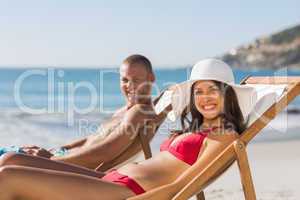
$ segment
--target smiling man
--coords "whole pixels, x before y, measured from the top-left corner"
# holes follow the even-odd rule
[[[132,55],[124,60],[120,68],[120,87],[122,92],[126,99],[127,105],[119,111],[126,110],[137,104],[151,105],[151,99],[150,95],[151,95],[152,84],[155,80],[155,78],[150,61],[146,57],[139,55]]]
[[[154,135],[158,127],[166,117],[165,113],[159,115],[155,115],[151,98],[152,85],[155,79],[151,63],[147,58],[141,55],[132,55],[124,60],[120,68],[120,88],[126,100],[126,104],[121,108],[105,123],[97,131],[97,133],[70,144],[65,145],[58,149],[55,154],[51,151],[46,150],[36,146],[32,146],[20,148],[23,153],[7,153],[2,156],[0,160],[0,166],[9,165],[18,165],[78,173],[97,176],[98,174],[88,169],[94,169],[101,163],[109,162],[117,157],[129,148],[133,148],[130,152],[137,152],[141,149],[141,145],[132,145],[137,135],[143,133],[149,141]]]

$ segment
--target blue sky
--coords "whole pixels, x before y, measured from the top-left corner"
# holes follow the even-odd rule
[[[18,0],[0,0],[0,66],[90,66],[119,65],[124,58],[133,53],[140,53],[146,55],[157,66],[172,66],[192,64],[203,58],[218,55],[234,47],[251,41],[256,37],[274,32],[296,24],[300,22],[300,0],[272,1],[268,0],[264,1],[258,0],[245,1],[229,0],[225,1],[177,0],[133,0],[123,1],[109,0],[105,1],[97,0]]]

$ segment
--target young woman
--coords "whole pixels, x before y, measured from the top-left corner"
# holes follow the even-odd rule
[[[169,199],[178,187],[182,187],[188,181],[192,174],[197,174],[211,161],[244,130],[244,119],[243,115],[251,104],[250,97],[239,99],[239,96],[251,95],[251,89],[237,86],[233,83],[233,75],[230,67],[221,61],[213,59],[207,59],[196,64],[193,69],[190,80],[176,87],[174,93],[178,92],[185,95],[181,96],[188,105],[180,104],[185,108],[181,114],[182,131],[172,134],[161,146],[161,152],[150,159],[139,163],[128,164],[116,170],[112,170],[106,174],[103,174],[97,177],[34,168],[15,166],[7,166],[0,169],[0,200],[12,200],[16,198],[31,200],[80,200],[84,199],[93,200],[105,199],[106,200],[125,199],[155,189],[163,188],[167,192],[151,195],[146,194],[140,199]],[[172,110],[181,109],[177,107]]]

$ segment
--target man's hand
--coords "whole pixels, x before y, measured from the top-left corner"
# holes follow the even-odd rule
[[[37,146],[25,146],[20,149],[25,153],[30,155],[42,157],[46,158],[50,158],[54,155],[52,153],[45,149]]]

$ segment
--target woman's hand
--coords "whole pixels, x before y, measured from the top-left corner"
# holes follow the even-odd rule
[[[25,146],[20,149],[25,153],[29,155],[37,156],[46,158],[50,158],[54,155],[51,152],[43,148],[36,146]]]

